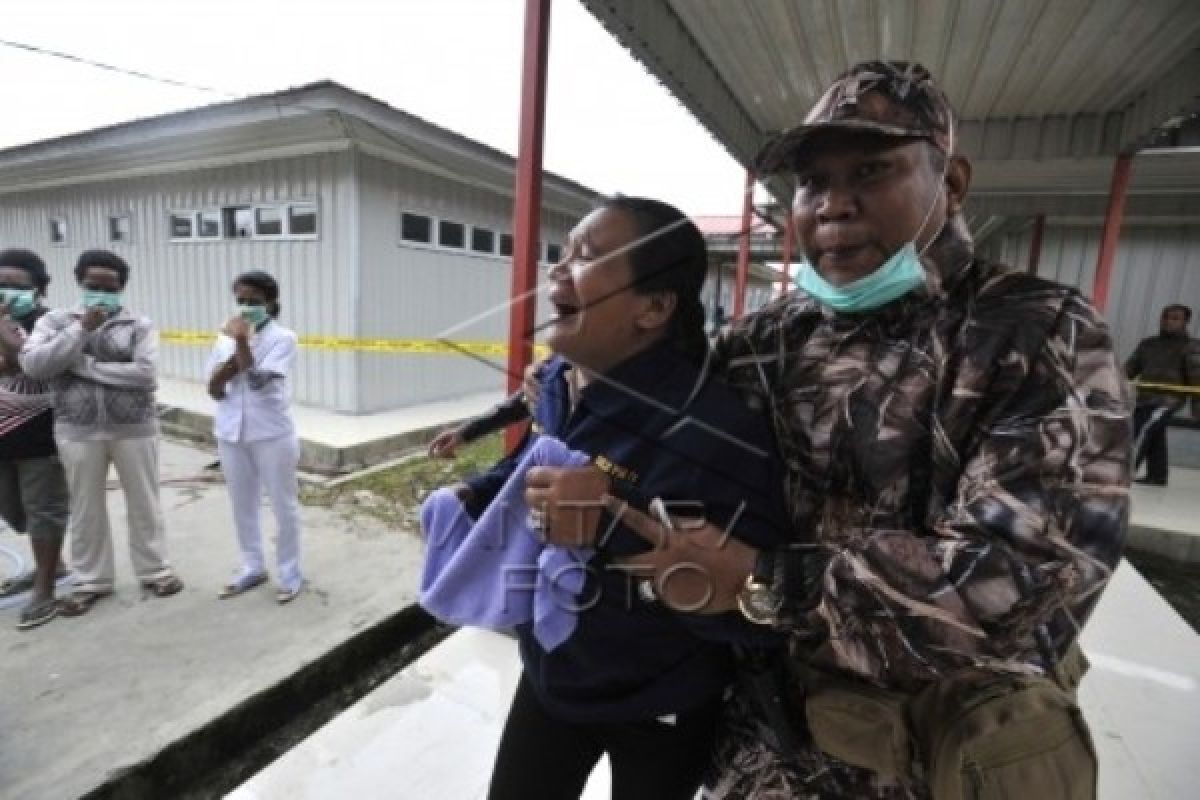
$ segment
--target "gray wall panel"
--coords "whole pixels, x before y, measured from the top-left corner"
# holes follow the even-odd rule
[[[463,340],[507,341],[512,261],[505,257],[453,252],[400,242],[399,217],[404,209],[489,228],[498,233],[511,231],[511,201],[503,196],[400,166],[372,156],[361,156],[362,226],[362,337],[433,339],[442,335]],[[362,359],[363,410],[375,410],[451,398],[504,387],[503,362],[498,358],[487,364],[463,355],[363,354]],[[543,213],[543,241],[563,244],[574,220],[560,214]],[[545,319],[547,309],[543,294],[539,293],[539,319]]]
[[[71,271],[79,252],[90,247],[113,249],[132,264],[127,300],[130,307],[151,317],[162,330],[213,331],[231,314],[230,280],[240,271],[261,268],[277,276],[282,284],[283,322],[303,334],[354,335],[354,299],[346,243],[350,239],[337,187],[351,181],[349,154],[333,153],[241,165],[0,196],[0,245],[31,247],[45,257],[53,275],[49,301],[56,306],[75,302],[78,295]],[[319,237],[315,240],[232,240],[171,242],[168,233],[168,216],[171,211],[216,208],[227,204],[313,200],[319,205]],[[295,396],[298,402],[348,411],[356,410],[352,355],[302,351],[295,378]],[[161,365],[164,376],[200,381],[207,352],[205,347],[164,344]],[[108,242],[107,216],[129,212],[132,222],[132,241],[127,244]],[[61,213],[71,226],[65,246],[50,244],[47,219]]]
[[[1125,227],[1122,231],[1113,273],[1106,316],[1112,329],[1118,351],[1122,358],[1126,358],[1141,339],[1157,332],[1160,310],[1167,304],[1181,302],[1200,312],[1200,226],[1191,225]],[[1045,229],[1039,272],[1042,276],[1081,288],[1087,296],[1092,292],[1101,233],[1099,226],[1056,225],[1049,219]],[[980,249],[985,254],[1021,269],[1027,264],[1031,232],[1027,229],[990,238]],[[1194,323],[1192,333],[1200,335],[1200,327]]]

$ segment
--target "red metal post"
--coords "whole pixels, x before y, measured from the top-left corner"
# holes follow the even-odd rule
[[[748,169],[746,175],[743,209],[740,229],[739,252],[736,270],[732,317],[737,320],[743,315],[749,267],[750,233],[753,205],[754,172]]]
[[[1115,162],[1098,257],[1093,292],[1093,302],[1099,311],[1105,311],[1107,303],[1113,263],[1119,240],[1120,230],[1122,225],[1127,191],[1131,172],[1132,154],[1120,154]]]
[[[514,201],[513,231],[514,241],[507,372],[508,376],[507,391],[511,393],[520,387],[526,367],[531,363],[536,307],[539,229],[542,187],[544,124],[551,0],[526,0],[525,15],[519,133]],[[506,440],[510,450],[518,443],[522,431],[509,427]]]
[[[795,231],[793,214],[790,206],[786,212],[782,259],[782,268],[780,278],[780,294],[785,294],[790,290],[790,269],[793,252]]]
[[[1045,223],[1045,215],[1038,213],[1034,218],[1030,248],[1027,266],[1027,272],[1032,275],[1037,275],[1042,247]]]

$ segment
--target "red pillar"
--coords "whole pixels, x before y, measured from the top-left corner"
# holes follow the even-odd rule
[[[754,178],[754,172],[748,169],[746,175],[743,209],[740,229],[739,250],[736,272],[732,317],[737,319],[743,316],[749,266],[750,236],[752,213]]]
[[[1113,263],[1118,245],[1131,169],[1132,154],[1120,154],[1115,161],[1103,229],[1102,239],[1097,261],[1092,301],[1100,312],[1106,311]]]
[[[1029,255],[1027,265],[1027,272],[1032,275],[1037,275],[1042,247],[1044,233],[1045,219],[1045,214],[1036,214],[1034,220]]]
[[[793,252],[795,231],[794,224],[794,218],[790,206],[786,212],[786,217],[782,257],[782,269],[780,277],[780,294],[785,294],[790,290],[790,269]]]
[[[519,133],[514,201],[513,231],[514,241],[507,371],[508,377],[507,389],[510,394],[520,387],[526,367],[531,363],[536,304],[540,210],[541,203],[544,126],[548,46],[551,0],[526,0]],[[511,450],[522,435],[519,429],[510,427],[507,433],[507,444]]]

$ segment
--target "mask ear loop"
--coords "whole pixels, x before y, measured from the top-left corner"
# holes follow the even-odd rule
[[[949,116],[949,151],[946,155],[943,168],[933,201],[930,205],[914,237],[914,244],[928,223],[937,204],[938,198],[947,177],[950,163],[955,151],[955,122],[952,112]],[[918,257],[923,257],[937,237],[935,234],[918,252]]]

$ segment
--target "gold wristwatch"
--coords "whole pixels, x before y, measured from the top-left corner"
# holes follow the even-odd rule
[[[777,616],[783,605],[783,599],[774,589],[776,554],[774,550],[764,549],[757,554],[754,567],[737,596],[737,603],[740,611],[745,618],[754,624],[771,625],[777,621]]]

